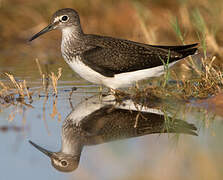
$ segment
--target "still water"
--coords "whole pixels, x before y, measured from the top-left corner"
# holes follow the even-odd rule
[[[99,92],[99,87],[86,82],[73,73],[60,56],[59,43],[55,45],[55,52],[34,49],[33,45],[22,42],[16,46],[18,50],[11,53],[1,50],[0,69],[2,73],[6,72],[12,73],[18,82],[25,79],[33,94],[31,103],[27,98],[24,102],[16,100],[9,102],[5,98],[0,97],[0,121],[1,161],[0,165],[1,179],[5,180],[18,179],[31,179],[35,180],[44,179],[136,179],[222,179],[223,146],[222,139],[223,128],[222,123],[222,97],[211,97],[217,105],[210,104],[205,100],[195,100],[188,102],[178,102],[173,96],[167,100],[153,99],[146,99],[136,100],[126,97],[116,102],[113,96],[106,93],[107,89],[103,90],[104,94]],[[62,67],[62,76],[58,82],[58,97],[54,95],[51,87],[47,98],[42,87],[42,82],[39,70],[35,58],[39,59],[44,73],[57,73],[57,68]],[[62,152],[53,156],[57,160],[67,154],[72,154],[74,166],[70,169],[72,172],[66,173],[56,170],[69,170],[58,167],[62,161],[51,164],[50,158],[30,144],[30,140],[39,146],[51,152]],[[9,80],[3,73],[0,81],[6,84],[10,84]],[[50,49],[54,49],[52,44]],[[19,98],[18,94],[15,98]]]
[[[145,4],[139,5],[136,0],[133,7],[132,1],[99,1],[84,0],[68,1],[8,1],[0,0],[0,14],[1,18],[0,31],[0,82],[14,87],[4,72],[13,74],[17,83],[26,80],[29,91],[34,92],[31,102],[27,97],[23,102],[16,93],[13,100],[6,98],[0,94],[0,180],[28,179],[37,180],[64,180],[68,179],[89,180],[134,180],[138,179],[165,180],[191,179],[202,180],[223,180],[223,143],[222,139],[223,131],[223,95],[213,96],[206,99],[194,99],[190,101],[177,101],[175,96],[167,99],[148,99],[144,97],[139,100],[125,97],[116,102],[113,96],[106,94],[107,89],[103,89],[103,94],[99,92],[99,87],[86,82],[75,74],[71,70],[61,57],[59,32],[52,32],[30,44],[26,41],[36,32],[47,25],[49,18],[55,10],[64,7],[75,8],[80,12],[84,28],[87,33],[97,33],[149,43],[174,45],[181,43],[172,28],[175,17],[182,26],[182,34],[185,38],[185,43],[200,42],[197,32],[201,29],[207,39],[207,45],[214,50],[213,54],[221,55],[220,50],[222,46],[222,18],[221,9],[223,1],[173,1],[137,1]],[[50,88],[48,98],[42,86],[42,77],[35,59],[39,59],[43,74],[57,73],[58,68],[62,67],[62,75],[57,84],[58,96],[54,95],[52,87]],[[194,15],[198,15],[200,22],[192,21]],[[194,25],[204,22],[201,28],[196,29]],[[68,154],[72,154],[71,161],[65,161]],[[179,77],[190,79],[191,75],[187,74]],[[50,159],[46,154],[54,158],[53,167]],[[181,75],[186,68],[176,71]],[[66,173],[57,170],[74,170]],[[33,141],[36,145],[32,146],[29,141]],[[38,148],[46,153],[40,152]]]
[[[147,106],[141,106],[141,102],[135,102],[130,98],[127,97],[118,102],[115,101],[113,96],[106,93],[103,94],[98,92],[98,87],[89,84],[79,79],[73,82],[63,80],[59,81],[58,93],[58,97],[54,96],[51,90],[47,99],[44,95],[44,91],[39,93],[43,96],[33,96],[33,101],[30,106],[18,103],[7,106],[3,103],[1,104],[0,125],[1,129],[0,133],[0,137],[2,144],[0,151],[1,155],[1,179],[93,179],[164,179],[188,179],[192,178],[211,179],[220,179],[222,175],[221,165],[223,161],[222,152],[223,147],[221,138],[223,130],[222,125],[222,118],[214,113],[208,111],[207,107],[202,106],[194,102],[188,103],[182,103],[171,101],[165,102],[157,100],[153,102],[148,100]],[[76,160],[76,166],[73,172],[69,173],[60,172],[52,166],[49,158],[30,144],[29,140],[50,151],[68,153],[79,156]],[[38,89],[41,83],[40,78],[35,80],[27,82],[31,84],[31,89]],[[71,91],[74,86],[78,88],[71,95]],[[168,109],[162,110],[163,104],[167,105]]]

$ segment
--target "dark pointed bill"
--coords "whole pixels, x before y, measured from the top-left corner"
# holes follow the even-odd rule
[[[52,30],[53,30],[53,28],[54,24],[49,24],[49,25],[33,36],[29,39],[29,43],[30,42],[43,34]]]
[[[41,147],[33,142],[29,140],[29,143],[32,145],[40,151],[46,155],[51,158],[53,154],[53,152],[47,150]]]

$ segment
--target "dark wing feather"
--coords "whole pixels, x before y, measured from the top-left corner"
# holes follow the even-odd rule
[[[89,46],[93,46],[95,47],[86,51],[81,55],[84,63],[89,66],[96,71],[108,77],[112,77],[116,74],[144,69],[150,68],[158,66],[163,65],[162,59],[166,63],[169,58],[169,63],[170,63],[183,58],[189,55],[194,54],[197,48],[193,48],[198,44],[194,44],[182,46],[159,46],[143,44],[131,41],[100,36],[88,35],[85,43]]]
[[[84,118],[81,127],[86,133],[90,135],[85,137],[85,144],[87,145],[98,144],[116,140],[128,138],[141,136],[149,134],[162,133],[183,133],[187,134],[196,135],[196,127],[192,124],[190,124],[184,121],[176,119],[170,119],[168,122],[168,127],[165,123],[165,119],[163,115],[153,113],[133,111],[121,109],[112,108],[112,106],[106,106],[101,109],[94,112],[88,116]],[[136,124],[136,118],[137,120],[137,127]]]
[[[193,48],[198,45],[198,43],[194,43],[194,44],[185,45],[173,46],[169,46],[155,45],[148,45],[148,46],[160,48],[165,49],[169,49],[175,51],[179,51],[184,50],[184,52],[187,48],[187,50]]]

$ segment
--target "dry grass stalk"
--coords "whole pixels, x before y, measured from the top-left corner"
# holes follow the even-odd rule
[[[53,120],[57,114],[58,117],[58,121],[61,121],[61,114],[58,112],[57,107],[57,96],[54,100],[53,105],[53,111],[50,115]]]
[[[48,87],[45,74],[42,74],[42,85],[45,92],[46,96],[48,96]]]
[[[0,85],[2,88],[0,91],[0,96],[3,96],[8,92],[9,88],[10,87],[7,87],[4,83],[0,81]]]
[[[134,128],[137,128],[138,123],[140,115],[140,113],[138,113],[136,117],[136,122],[135,120]]]
[[[31,99],[31,96],[33,93],[29,91],[26,83],[26,80],[22,80],[24,81],[22,82],[17,83],[13,75],[6,73],[5,73],[9,78],[12,83],[16,89],[16,94],[17,93],[19,94],[20,98],[25,98],[26,95],[29,98],[27,99]],[[14,91],[15,89],[13,89],[1,82],[0,81],[0,85],[4,88],[1,90],[1,94],[6,97],[9,93]],[[3,93],[4,91],[4,95]]]
[[[196,79],[185,81],[183,83],[180,87],[184,93],[184,97],[187,99],[190,97],[205,98],[209,97],[211,95],[217,94],[221,92],[223,87],[223,80],[222,73],[220,67],[218,67],[214,65],[214,60],[215,62],[216,58],[215,56],[210,59],[202,59],[201,58],[203,70],[199,70],[199,75],[200,75],[198,79]]]
[[[5,73],[9,78],[17,90],[19,95],[24,98],[24,94],[23,85],[22,83],[17,83],[13,75],[6,73]]]
[[[0,81],[0,85],[1,85],[3,89],[7,90],[9,88],[5,85],[3,85],[5,84]]]
[[[11,87],[8,85],[0,81],[0,88],[1,86],[0,94],[0,98],[4,100],[2,105],[5,107],[9,107],[9,106],[13,105],[15,108],[9,115],[8,119],[9,121],[13,121],[17,113],[21,114],[23,118],[23,120],[24,124],[26,120],[25,115],[25,111],[26,107],[29,108],[34,108],[31,104],[27,104],[25,101],[25,97],[27,97],[30,101],[30,103],[32,102],[32,96],[34,92],[28,89],[26,79],[21,82],[17,82],[14,77],[14,76],[8,73],[5,73],[8,78],[9,78],[11,83],[12,83],[13,87]],[[55,94],[57,95],[58,91],[57,90],[57,85],[58,81],[62,74],[62,68],[59,68],[57,74],[51,73],[50,77],[52,82],[52,86]],[[47,95],[48,95],[48,84],[46,76],[43,72],[39,62],[37,58],[36,61],[40,74],[42,78],[43,87]],[[53,113],[50,115],[53,119],[57,114],[59,122],[61,120],[61,116],[56,107],[56,101],[54,101],[53,108]],[[45,106],[47,100],[48,100],[47,96],[45,96],[44,105]],[[43,108],[43,111],[45,115],[45,108]],[[19,98],[16,98],[17,94],[19,95]],[[20,107],[20,110],[16,108]],[[48,128],[47,129],[47,130],[50,135]],[[25,110],[24,108],[25,105]]]
[[[23,86],[25,90],[27,96],[30,101],[32,99],[29,91],[28,90],[26,83],[26,80],[23,81]]]
[[[50,78],[51,78],[52,85],[54,90],[55,95],[59,94],[58,93],[57,89],[57,85],[58,81],[62,74],[62,68],[58,68],[58,72],[56,76],[54,73],[55,72],[51,72]]]
[[[214,57],[211,58],[201,59],[202,64],[202,68],[201,69],[197,68],[196,71],[200,73],[196,73],[198,77],[188,80],[176,80],[176,83],[169,83],[167,82],[166,86],[163,86],[164,81],[162,79],[158,86],[148,86],[144,88],[136,86],[133,90],[132,88],[132,93],[131,97],[135,99],[141,99],[150,98],[148,99],[160,98],[162,99],[174,97],[175,99],[188,101],[192,98],[207,98],[211,96],[211,95],[215,95],[221,92],[222,92],[223,86],[223,74],[221,68],[221,67],[215,65],[214,63],[216,59],[215,55]],[[174,78],[177,79],[177,77]]]
[[[9,120],[7,121],[12,122],[15,117],[16,113],[17,112],[13,111],[9,114],[8,119]]]
[[[39,72],[41,77],[42,77],[43,74],[42,71],[40,64],[38,59],[36,58],[35,60],[38,67]]]
[[[46,78],[46,76],[43,72],[39,61],[36,57],[35,61],[36,59],[36,62],[40,75],[42,79],[42,86],[45,92],[46,96],[48,96],[48,84]]]
[[[189,95],[195,97],[193,96],[200,98],[205,98],[211,95],[216,94],[221,92],[223,87],[223,80],[222,73],[220,67],[218,67],[214,65],[214,60],[215,62],[216,58],[215,56],[210,59],[201,59],[203,67],[203,70],[200,70],[200,75],[199,79],[196,79],[196,81],[190,81],[184,82],[184,86],[185,94],[187,97]]]
[[[8,78],[9,78],[11,83],[12,83],[13,87],[10,87],[10,85],[0,82],[0,86],[3,88],[0,90],[0,94],[1,102],[2,107],[7,108],[12,106],[14,107],[10,114],[9,113],[8,120],[12,122],[18,112],[20,114],[23,116],[23,122],[24,124],[26,120],[25,117],[25,112],[26,108],[32,108],[34,107],[30,104],[27,104],[25,100],[25,96],[26,97],[31,101],[28,103],[31,103],[32,97],[33,92],[29,91],[25,80],[21,82],[17,83],[14,77],[14,76],[8,73],[5,73]],[[19,98],[18,96],[19,94]]]

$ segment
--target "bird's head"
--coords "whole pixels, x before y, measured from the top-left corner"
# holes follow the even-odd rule
[[[79,164],[80,156],[75,156],[67,154],[65,154],[62,152],[52,152],[47,150],[43,148],[31,141],[29,141],[31,145],[32,145],[40,151],[46,155],[51,159],[51,163],[53,167],[59,171],[65,172],[69,172],[73,171],[77,168]]]
[[[66,9],[61,9],[55,12],[52,17],[50,22],[49,25],[33,36],[28,40],[31,41],[35,39],[45,33],[56,29],[60,29],[62,30],[67,29],[71,29],[69,28],[75,29],[79,31],[81,31],[80,23],[80,19],[78,14],[75,10],[68,8],[64,8]]]

